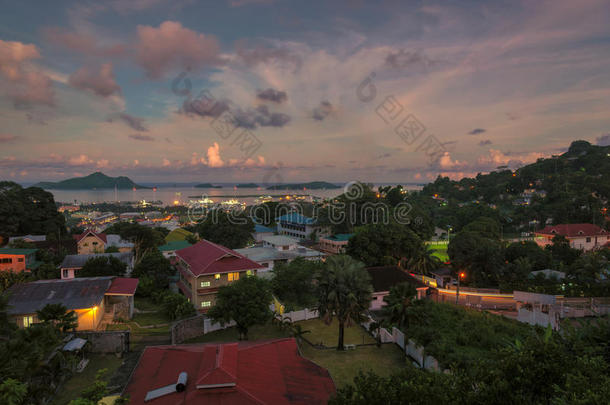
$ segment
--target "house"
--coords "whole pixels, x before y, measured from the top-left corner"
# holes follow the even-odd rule
[[[316,221],[299,213],[289,213],[276,218],[277,225],[277,232],[282,235],[290,236],[299,239],[310,239],[314,235],[322,236],[322,234],[326,234],[327,230],[323,227],[316,225]]]
[[[74,235],[74,237],[77,242],[77,250],[78,254],[88,254],[103,253],[107,248],[112,246],[117,248],[121,252],[128,252],[132,250],[135,244],[124,240],[118,235],[100,233],[96,233],[91,230],[89,230],[79,235]]]
[[[391,287],[403,283],[410,283],[417,289],[417,298],[420,299],[424,298],[429,287],[427,285],[411,276],[399,267],[397,266],[381,266],[379,267],[368,267],[366,269],[369,274],[373,288],[373,298],[370,305],[370,310],[379,310],[386,305],[383,298],[389,294]]]
[[[40,310],[48,304],[62,304],[69,310],[74,310],[77,316],[78,325],[76,330],[93,330],[97,329],[105,313],[121,313],[125,317],[131,317],[133,310],[133,299],[138,283],[137,279],[113,277],[93,277],[91,278],[80,278],[65,280],[41,280],[13,285],[8,291],[8,308],[7,312],[11,319],[16,322],[19,327],[26,327],[38,322],[36,311]]]
[[[29,243],[42,242],[46,241],[46,235],[22,235],[24,236],[19,236],[9,237],[8,242],[9,244],[13,242],[15,242],[21,240]]]
[[[259,246],[239,249],[234,250],[238,253],[256,262],[263,267],[257,271],[257,275],[263,275],[271,271],[276,263],[287,263],[299,257],[309,260],[320,260],[324,258],[325,254],[319,251],[307,248],[299,245],[297,240],[283,235],[273,235],[262,238],[263,246]]]
[[[17,272],[30,271],[36,269],[41,263],[36,261],[36,253],[38,249],[27,249],[0,248],[0,271],[10,271]]]
[[[61,279],[71,279],[76,277],[76,272],[84,266],[88,260],[99,257],[113,257],[123,262],[126,266],[126,274],[130,274],[133,269],[134,263],[134,255],[130,252],[124,252],[122,253],[106,253],[88,254],[66,255],[60,266]]]
[[[434,278],[436,280],[437,286],[441,287],[452,286],[455,280],[452,274],[452,270],[448,267],[439,267],[441,268],[431,271],[430,273]]]
[[[351,233],[349,234],[338,234],[324,237],[320,237],[318,241],[319,245],[318,246],[320,250],[333,254],[341,254],[345,253],[349,239],[355,234]]]
[[[535,240],[538,245],[542,247],[552,244],[552,240],[555,236],[560,235],[564,236],[569,242],[571,247],[587,251],[600,247],[610,241],[610,233],[597,225],[584,223],[585,224],[571,224],[549,225],[539,231],[535,231]]]
[[[252,234],[253,237],[256,242],[261,242],[263,237],[271,236],[275,235],[273,229],[263,226],[264,225],[255,224],[255,230]]]
[[[268,404],[272,405],[293,404],[325,404],[336,391],[334,383],[328,371],[300,355],[294,337],[260,342],[243,341],[236,343],[217,343],[169,346],[150,346],[145,348],[122,394],[129,395],[131,405],[149,404],[154,405],[194,404],[225,405]]]
[[[175,265],[179,274],[178,288],[200,312],[206,312],[214,305],[217,292],[220,286],[227,285],[241,277],[254,275],[262,266],[233,250],[206,240],[202,240],[194,245],[176,251],[176,261]]]
[[[164,245],[158,247],[159,251],[163,254],[163,256],[169,259],[175,256],[175,251],[191,246],[191,243],[185,240],[177,240],[175,241],[169,242]]]

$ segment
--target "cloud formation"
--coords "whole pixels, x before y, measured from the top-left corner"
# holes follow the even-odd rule
[[[141,141],[154,141],[154,139],[152,136],[140,134],[130,134],[128,137],[134,140]]]
[[[470,135],[476,135],[481,134],[486,132],[486,129],[480,128],[476,128],[467,133]]]
[[[390,52],[385,59],[385,65],[390,68],[398,70],[419,69],[427,69],[437,64],[438,62],[430,58],[421,50],[412,51],[400,50],[396,52]]]
[[[68,81],[70,85],[76,88],[93,92],[93,93],[102,97],[108,97],[112,95],[121,93],[121,88],[117,83],[114,77],[113,71],[113,67],[111,63],[105,63],[98,67],[85,66],[76,71],[69,77]]]
[[[291,121],[291,117],[283,113],[271,112],[266,105],[261,105],[257,107],[245,110],[239,109],[232,111],[233,116],[237,126],[249,129],[255,129],[258,127],[283,127]]]
[[[123,56],[127,53],[127,46],[123,44],[104,45],[95,37],[85,32],[73,32],[64,28],[56,27],[47,27],[42,30],[42,34],[47,41],[62,48],[85,55],[102,57],[103,58]]]
[[[0,143],[6,143],[14,141],[17,139],[17,136],[16,136],[9,134],[0,134]]]
[[[116,114],[108,117],[107,122],[114,122],[115,117],[119,119],[125,123],[134,130],[141,132],[147,132],[148,128],[144,124],[144,119],[123,112]]]
[[[492,141],[488,139],[484,140],[483,140],[479,142],[479,146],[484,146],[491,145],[492,143]]]
[[[137,28],[136,61],[145,70],[148,77],[152,79],[160,78],[173,69],[187,70],[192,69],[198,69],[219,63],[220,47],[216,38],[212,36],[203,34],[184,27],[179,22],[171,21],[164,21],[158,28],[140,25]]]
[[[257,98],[264,101],[268,101],[280,104],[287,101],[287,94],[285,91],[275,90],[271,88],[267,88],[266,90],[259,90],[257,94]]]
[[[610,133],[602,135],[601,136],[596,138],[596,144],[600,146],[610,146]]]
[[[315,107],[312,113],[312,118],[319,121],[322,121],[335,111],[335,109],[333,105],[328,101],[323,101],[316,107]]]

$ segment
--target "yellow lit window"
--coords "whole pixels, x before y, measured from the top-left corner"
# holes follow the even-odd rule
[[[253,271],[251,270],[247,270],[246,274],[249,276],[253,275]]]
[[[219,274],[215,274],[215,278],[216,280],[220,279],[221,275]]]
[[[210,285],[210,281],[201,281],[200,284],[201,289],[202,288],[211,286]]]
[[[233,272],[235,273],[228,273],[228,280],[229,282],[238,280],[239,278],[239,273],[237,272]]]
[[[33,317],[31,316],[24,316],[23,319],[23,323],[24,327],[28,327],[33,324]]]
[[[201,307],[204,308],[210,307],[211,305],[211,301],[202,301],[201,303]]]

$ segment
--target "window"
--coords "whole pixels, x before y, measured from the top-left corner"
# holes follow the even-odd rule
[[[269,263],[267,262],[263,263],[261,265],[266,268],[270,267],[269,266]]]
[[[24,316],[23,319],[23,325],[24,327],[28,327],[34,323],[33,320],[33,316]]]
[[[88,247],[88,243],[83,243],[84,248],[85,247]]]
[[[63,274],[62,278],[68,278],[69,276],[69,270],[65,269],[63,270]]]
[[[237,272],[233,272],[235,273],[228,273],[228,281],[230,282],[239,280],[239,273]]]
[[[92,242],[92,245],[96,246],[97,244],[98,246],[98,242],[94,242],[96,241]]]
[[[200,283],[200,287],[202,288],[206,287],[210,287],[210,281],[201,281]]]
[[[18,262],[24,262],[24,258],[18,258]]]
[[[211,301],[202,301],[201,303],[201,307],[204,308],[211,307]]]
[[[12,263],[12,258],[3,258],[2,260],[1,258],[1,263]]]
[[[222,277],[221,276],[220,274],[215,274],[215,276],[214,276],[216,280],[218,280]]]
[[[587,243],[590,243],[591,241],[591,237],[587,237],[586,240]]]

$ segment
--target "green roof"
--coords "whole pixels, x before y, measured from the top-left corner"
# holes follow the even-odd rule
[[[165,241],[169,243],[169,242],[178,241],[184,241],[189,236],[194,234],[182,228],[177,228],[169,233],[165,238]]]
[[[354,234],[352,233],[348,233],[350,234],[338,234],[328,237],[327,239],[338,241],[346,241],[350,239]]]
[[[178,241],[173,241],[166,244],[158,247],[159,251],[163,252],[166,251],[173,251],[182,249],[191,246],[191,245],[188,241],[184,240],[176,240]]]
[[[25,248],[21,249],[17,248],[0,248],[0,254],[22,255],[29,255],[34,253],[39,249],[31,248]]]

